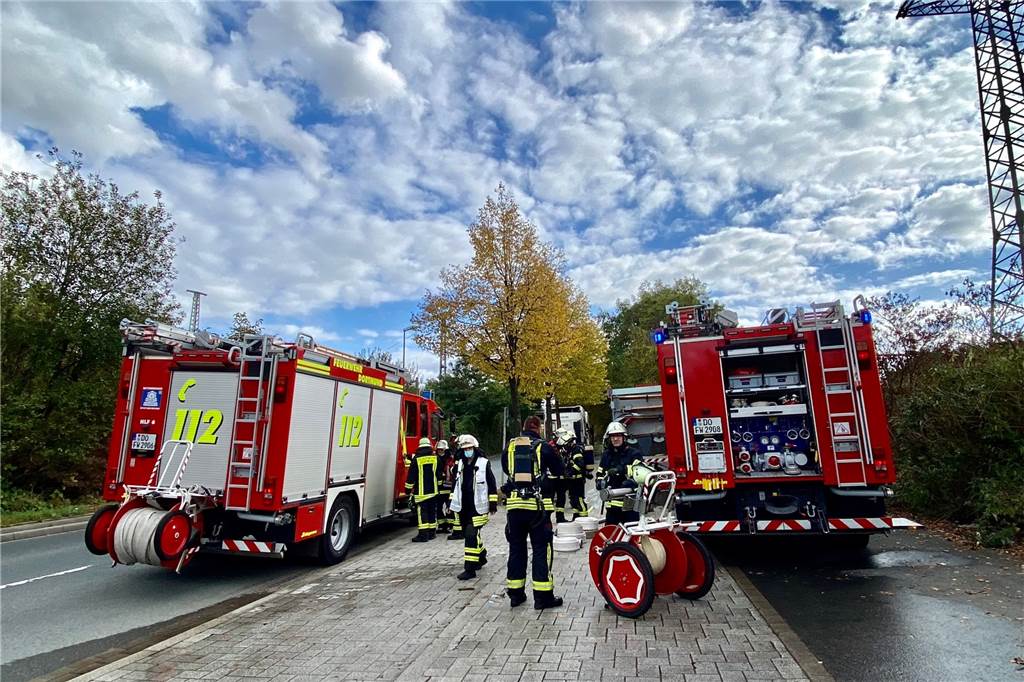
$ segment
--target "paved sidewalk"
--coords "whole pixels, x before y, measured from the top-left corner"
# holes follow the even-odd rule
[[[720,571],[711,594],[696,602],[661,596],[645,617],[636,621],[618,617],[608,609],[590,579],[585,551],[555,555],[555,593],[566,598],[563,608],[537,612],[530,601],[513,611],[504,595],[504,514],[502,510],[483,531],[490,561],[474,581],[460,582],[453,577],[461,570],[462,543],[440,538],[422,545],[408,542],[413,533],[315,574],[309,580],[78,679],[87,680],[464,680],[684,680],[690,682],[776,680],[800,680],[808,678],[728,573]]]

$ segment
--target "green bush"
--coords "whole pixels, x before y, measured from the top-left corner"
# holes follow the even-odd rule
[[[1005,546],[1021,539],[1024,525],[1024,348],[1018,345],[993,343],[988,345],[919,352],[914,359],[886,372],[886,390],[898,477],[897,490],[902,501],[913,511],[962,523],[977,523],[981,542],[990,546]]]

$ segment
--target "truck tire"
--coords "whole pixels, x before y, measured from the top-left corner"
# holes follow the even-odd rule
[[[319,539],[320,545],[318,555],[319,560],[326,565],[333,565],[344,559],[355,537],[357,525],[356,506],[349,495],[339,495],[335,501],[329,513],[325,532]]]

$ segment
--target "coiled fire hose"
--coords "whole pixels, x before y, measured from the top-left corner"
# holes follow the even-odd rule
[[[156,554],[154,539],[158,524],[167,512],[146,507],[128,511],[120,519],[115,529],[114,538],[114,550],[119,562],[128,565],[139,563],[157,566],[161,565],[161,558]]]

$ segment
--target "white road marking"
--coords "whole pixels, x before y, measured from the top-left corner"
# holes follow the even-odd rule
[[[7,588],[7,587],[18,586],[49,578],[82,571],[91,567],[88,565],[36,577],[7,584],[0,585],[0,590]]]

